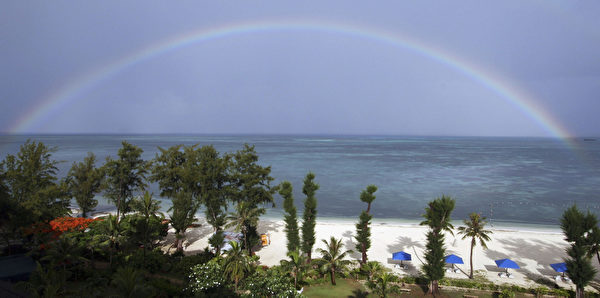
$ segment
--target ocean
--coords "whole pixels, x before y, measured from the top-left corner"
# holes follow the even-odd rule
[[[154,158],[159,146],[164,148],[178,144],[213,145],[220,153],[237,151],[246,143],[256,146],[260,164],[271,166],[275,184],[287,180],[293,183],[296,203],[300,217],[303,207],[302,181],[307,172],[313,171],[321,188],[317,191],[318,217],[354,220],[367,205],[359,200],[360,192],[370,183],[379,187],[371,211],[376,221],[419,221],[428,201],[445,194],[456,199],[456,207],[452,215],[453,220],[465,219],[471,211],[480,213],[496,225],[522,225],[557,226],[563,211],[574,203],[581,209],[600,214],[600,141],[577,139],[569,145],[559,139],[545,138],[374,136],[224,135],[32,135],[22,136],[0,135],[0,158],[17,153],[20,146],[29,138],[58,148],[52,158],[61,161],[59,176],[64,177],[73,163],[81,161],[89,151],[95,153],[101,166],[107,156],[115,157],[123,139],[144,149],[143,158],[148,160]],[[282,197],[275,195],[276,207],[267,206],[267,217],[282,218]],[[157,185],[150,185],[150,189],[161,202],[165,212],[170,205],[170,200],[158,198],[159,191]],[[107,210],[114,208],[100,195],[98,210]]]

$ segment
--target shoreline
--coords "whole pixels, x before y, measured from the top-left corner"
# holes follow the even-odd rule
[[[562,234],[550,231],[530,230],[515,230],[492,227],[491,241],[487,242],[488,249],[484,250],[479,244],[475,247],[473,256],[474,270],[485,276],[490,282],[498,284],[506,283],[527,287],[537,287],[541,286],[537,281],[541,279],[548,283],[555,283],[562,288],[571,288],[573,284],[561,280],[555,281],[555,277],[560,274],[553,271],[549,264],[562,262],[566,256],[565,249],[568,245]],[[368,251],[369,261],[377,261],[397,275],[418,275],[424,261],[423,257],[425,248],[427,227],[419,225],[415,222],[393,222],[386,221],[376,221],[371,227],[371,247]],[[342,240],[344,250],[354,250],[347,258],[353,260],[360,260],[360,254],[355,248],[356,242],[354,238],[356,229],[354,221],[347,219],[317,218],[315,241],[312,258],[320,258],[317,248],[325,248],[323,239],[328,240],[332,236]],[[259,223],[258,233],[267,233],[270,238],[270,244],[254,251],[260,258],[258,263],[268,266],[280,265],[280,261],[288,258],[286,245],[285,224],[283,219],[262,218]],[[464,239],[455,230],[453,235],[446,233],[446,253],[459,255],[463,258],[464,264],[456,265],[460,272],[445,273],[448,278],[468,279],[469,269],[470,238]],[[184,254],[191,255],[201,251],[208,246],[208,239],[212,234],[212,227],[201,218],[200,227],[188,229],[184,243]],[[499,277],[499,274],[505,270],[497,267],[494,260],[509,258],[519,264],[520,269],[509,269],[514,278]],[[397,261],[392,260],[392,254],[398,251],[404,251],[412,255],[412,261],[403,262],[408,265],[407,269],[396,268]],[[167,247],[175,241],[171,229],[163,247]],[[596,269],[600,269],[598,262],[592,262]]]

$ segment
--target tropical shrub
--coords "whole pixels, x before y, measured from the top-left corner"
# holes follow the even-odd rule
[[[227,287],[227,280],[225,277],[224,270],[217,260],[213,260],[208,262],[204,264],[197,265],[191,268],[191,272],[188,277],[188,290],[194,294],[205,293],[218,288]]]
[[[242,286],[242,288],[250,292],[244,295],[246,297],[302,297],[295,289],[293,280],[288,276],[276,269],[268,269],[266,270],[258,270],[253,274],[247,277]]]

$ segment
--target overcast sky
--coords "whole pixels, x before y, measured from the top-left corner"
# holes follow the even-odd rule
[[[0,13],[0,131],[9,132],[19,126],[20,132],[39,133],[218,133],[460,135],[504,136],[550,136],[548,129],[495,90],[455,68],[414,51],[362,36],[315,29],[258,31],[229,35],[174,49],[132,65],[77,92],[58,110],[40,114],[26,125],[18,125],[32,112],[62,90],[69,90],[84,78],[124,57],[187,33],[243,23],[272,22],[330,23],[408,38],[474,66],[512,90],[518,90],[567,131],[576,136],[600,136],[600,1],[472,1],[127,1],[3,1]]]

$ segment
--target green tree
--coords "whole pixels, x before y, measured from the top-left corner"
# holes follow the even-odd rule
[[[383,273],[376,275],[373,279],[368,281],[367,285],[371,291],[380,297],[385,298],[390,294],[399,293],[400,289],[398,285],[394,284],[394,283],[398,282],[398,277],[391,273],[387,272],[383,272]]]
[[[493,232],[485,229],[486,221],[485,217],[481,218],[480,214],[476,213],[471,213],[469,217],[471,220],[464,220],[465,227],[458,227],[459,234],[463,235],[462,239],[471,238],[470,261],[470,271],[469,278],[473,280],[473,251],[478,239],[481,246],[485,249],[487,249],[486,241],[490,241],[489,235]]]
[[[234,287],[236,292],[238,291],[238,287],[239,281],[245,277],[251,271],[252,259],[245,254],[241,246],[235,241],[230,242],[231,249],[227,251],[227,255],[223,260],[223,270],[225,274],[230,280],[234,282]]]
[[[294,278],[294,286],[297,290],[298,286],[298,281],[302,282],[302,277],[306,269],[306,261],[304,257],[300,254],[298,250],[294,250],[296,251],[291,251],[287,253],[289,260],[281,260],[280,263],[282,267],[289,271],[290,275]]]
[[[600,265],[600,227],[596,226],[592,228],[592,232],[589,236],[589,240],[590,246],[589,252],[590,256],[596,255],[597,259]]]
[[[319,189],[319,185],[314,182],[315,174],[311,172],[309,172],[304,179],[303,192],[306,196],[304,203],[303,223],[301,228],[302,234],[301,251],[307,255],[307,263],[311,262],[312,249],[316,240],[315,239],[315,232],[317,209],[317,200],[315,196],[316,191]]]
[[[152,199],[153,195],[146,190],[142,196],[138,197],[131,202],[132,209],[138,213],[142,217],[141,220],[136,219],[132,223],[136,234],[140,234],[143,248],[143,264],[145,264],[145,260],[146,252],[148,247],[152,248],[157,238],[161,240],[163,234],[162,231],[166,231],[161,223],[164,218],[161,212],[160,217],[157,214],[160,209],[160,202]]]
[[[199,189],[199,200],[205,204],[205,213],[207,222],[212,226],[215,232],[220,231],[226,223],[226,212],[229,189],[229,177],[228,172],[231,162],[231,157],[228,155],[221,157],[213,146],[204,146],[196,150],[191,150],[187,147],[185,153],[195,161],[193,169],[194,175],[197,180],[197,185]]]
[[[322,240],[325,245],[327,249],[318,249],[322,256],[321,263],[321,267],[323,271],[328,271],[330,275],[332,285],[336,285],[335,278],[335,273],[344,271],[349,264],[351,263],[350,260],[345,260],[345,256],[353,252],[351,250],[343,251],[343,244],[341,243],[342,239],[337,239],[331,236],[330,241]]]
[[[171,225],[175,231],[175,235],[176,241],[174,245],[179,252],[183,252],[183,243],[185,236],[186,229],[195,221],[195,215],[200,206],[198,202],[193,199],[191,194],[187,192],[181,192],[172,197],[172,206],[169,210]]]
[[[277,190],[277,186],[272,187],[270,183],[275,179],[270,176],[271,170],[270,166],[265,167],[258,164],[258,156],[253,146],[245,144],[243,149],[239,150],[230,156],[231,163],[229,180],[231,185],[228,189],[229,197],[237,204],[244,202],[253,208],[259,208],[258,206],[262,204],[270,204],[275,207],[273,195]],[[257,230],[258,221],[247,222],[252,225],[245,227],[247,242],[253,244],[260,240]]]
[[[297,210],[294,203],[292,184],[288,181],[285,181],[280,184],[279,194],[284,198],[283,207],[286,213],[284,218],[285,222],[285,229],[287,240],[287,247],[288,253],[299,250],[300,242],[299,229],[297,219]]]
[[[143,192],[147,186],[145,182],[150,163],[145,161],[140,157],[144,150],[125,141],[122,141],[122,147],[118,152],[119,159],[115,160],[108,157],[103,168],[106,174],[106,188],[105,195],[114,203],[117,208],[117,220],[120,220],[123,215],[131,210],[130,202],[134,197],[136,192]]]
[[[98,229],[98,235],[92,240],[100,245],[98,246],[108,247],[109,253],[109,262],[112,267],[113,261],[113,257],[116,252],[120,250],[127,240],[123,226],[120,222],[116,216],[110,215],[99,223],[94,226]]]
[[[567,249],[567,254],[569,258],[565,259],[567,270],[567,274],[572,281],[576,286],[576,298],[584,298],[584,287],[593,279],[596,272],[591,263],[590,252],[590,236],[593,230],[597,225],[597,218],[589,212],[585,215],[574,205],[563,213],[561,221],[561,228],[565,236],[565,240],[571,244]]]
[[[356,246],[356,249],[361,252],[362,259],[361,260],[361,267],[367,262],[367,252],[371,245],[371,236],[370,223],[372,219],[370,212],[371,207],[371,203],[375,200],[376,196],[373,194],[377,191],[377,187],[374,185],[369,185],[366,189],[362,191],[360,197],[361,201],[367,203],[368,205],[366,210],[362,212],[359,218],[359,223],[356,224],[356,228],[357,230],[355,238],[358,243]]]
[[[59,162],[52,159],[52,154],[57,149],[48,147],[42,143],[28,140],[20,149],[16,156],[9,154],[0,164],[0,172],[3,177],[3,195],[5,199],[4,204],[16,211],[18,217],[13,217],[16,224],[15,231],[21,227],[37,222],[50,220],[58,217],[67,215],[69,211],[69,202],[66,184],[58,181],[56,176],[58,170],[57,166]]]
[[[96,157],[91,151],[84,159],[83,162],[76,163],[74,162],[69,172],[66,180],[70,194],[74,198],[81,209],[82,215],[85,218],[89,212],[93,211],[99,202],[95,199],[95,195],[101,191],[104,174],[101,169],[95,167]]]
[[[447,196],[442,196],[441,198],[437,198],[429,203],[424,215],[425,221],[421,222],[421,225],[428,225],[430,229],[427,233],[427,243],[424,257],[426,262],[423,266],[423,270],[430,283],[429,293],[435,295],[439,294],[439,290],[438,281],[444,277],[445,256],[444,237],[443,231],[447,231],[451,233],[453,228],[450,217],[455,205],[455,200]]]
[[[121,267],[113,274],[111,284],[111,291],[115,292],[119,297],[146,297],[152,294],[153,290],[151,287],[147,286],[142,272],[132,267]]]
[[[230,222],[226,225],[229,227],[235,227],[235,230],[243,234],[244,242],[244,246],[248,252],[249,256],[251,254],[252,250],[253,243],[249,241],[248,237],[250,232],[250,227],[256,226],[258,222],[260,216],[265,212],[264,208],[258,208],[254,206],[250,203],[244,202],[239,202],[236,206],[236,212],[231,213],[227,216],[227,220]]]
[[[264,270],[258,270],[249,276],[244,281],[244,285],[243,289],[250,292],[250,295],[244,295],[242,296],[259,297],[302,297],[296,290],[292,284],[289,277],[276,268],[271,268]]]
[[[361,268],[362,273],[366,275],[367,277],[367,281],[371,280],[376,276],[384,272],[386,270],[385,269],[381,263],[377,261],[368,261],[368,262],[364,264]]]

